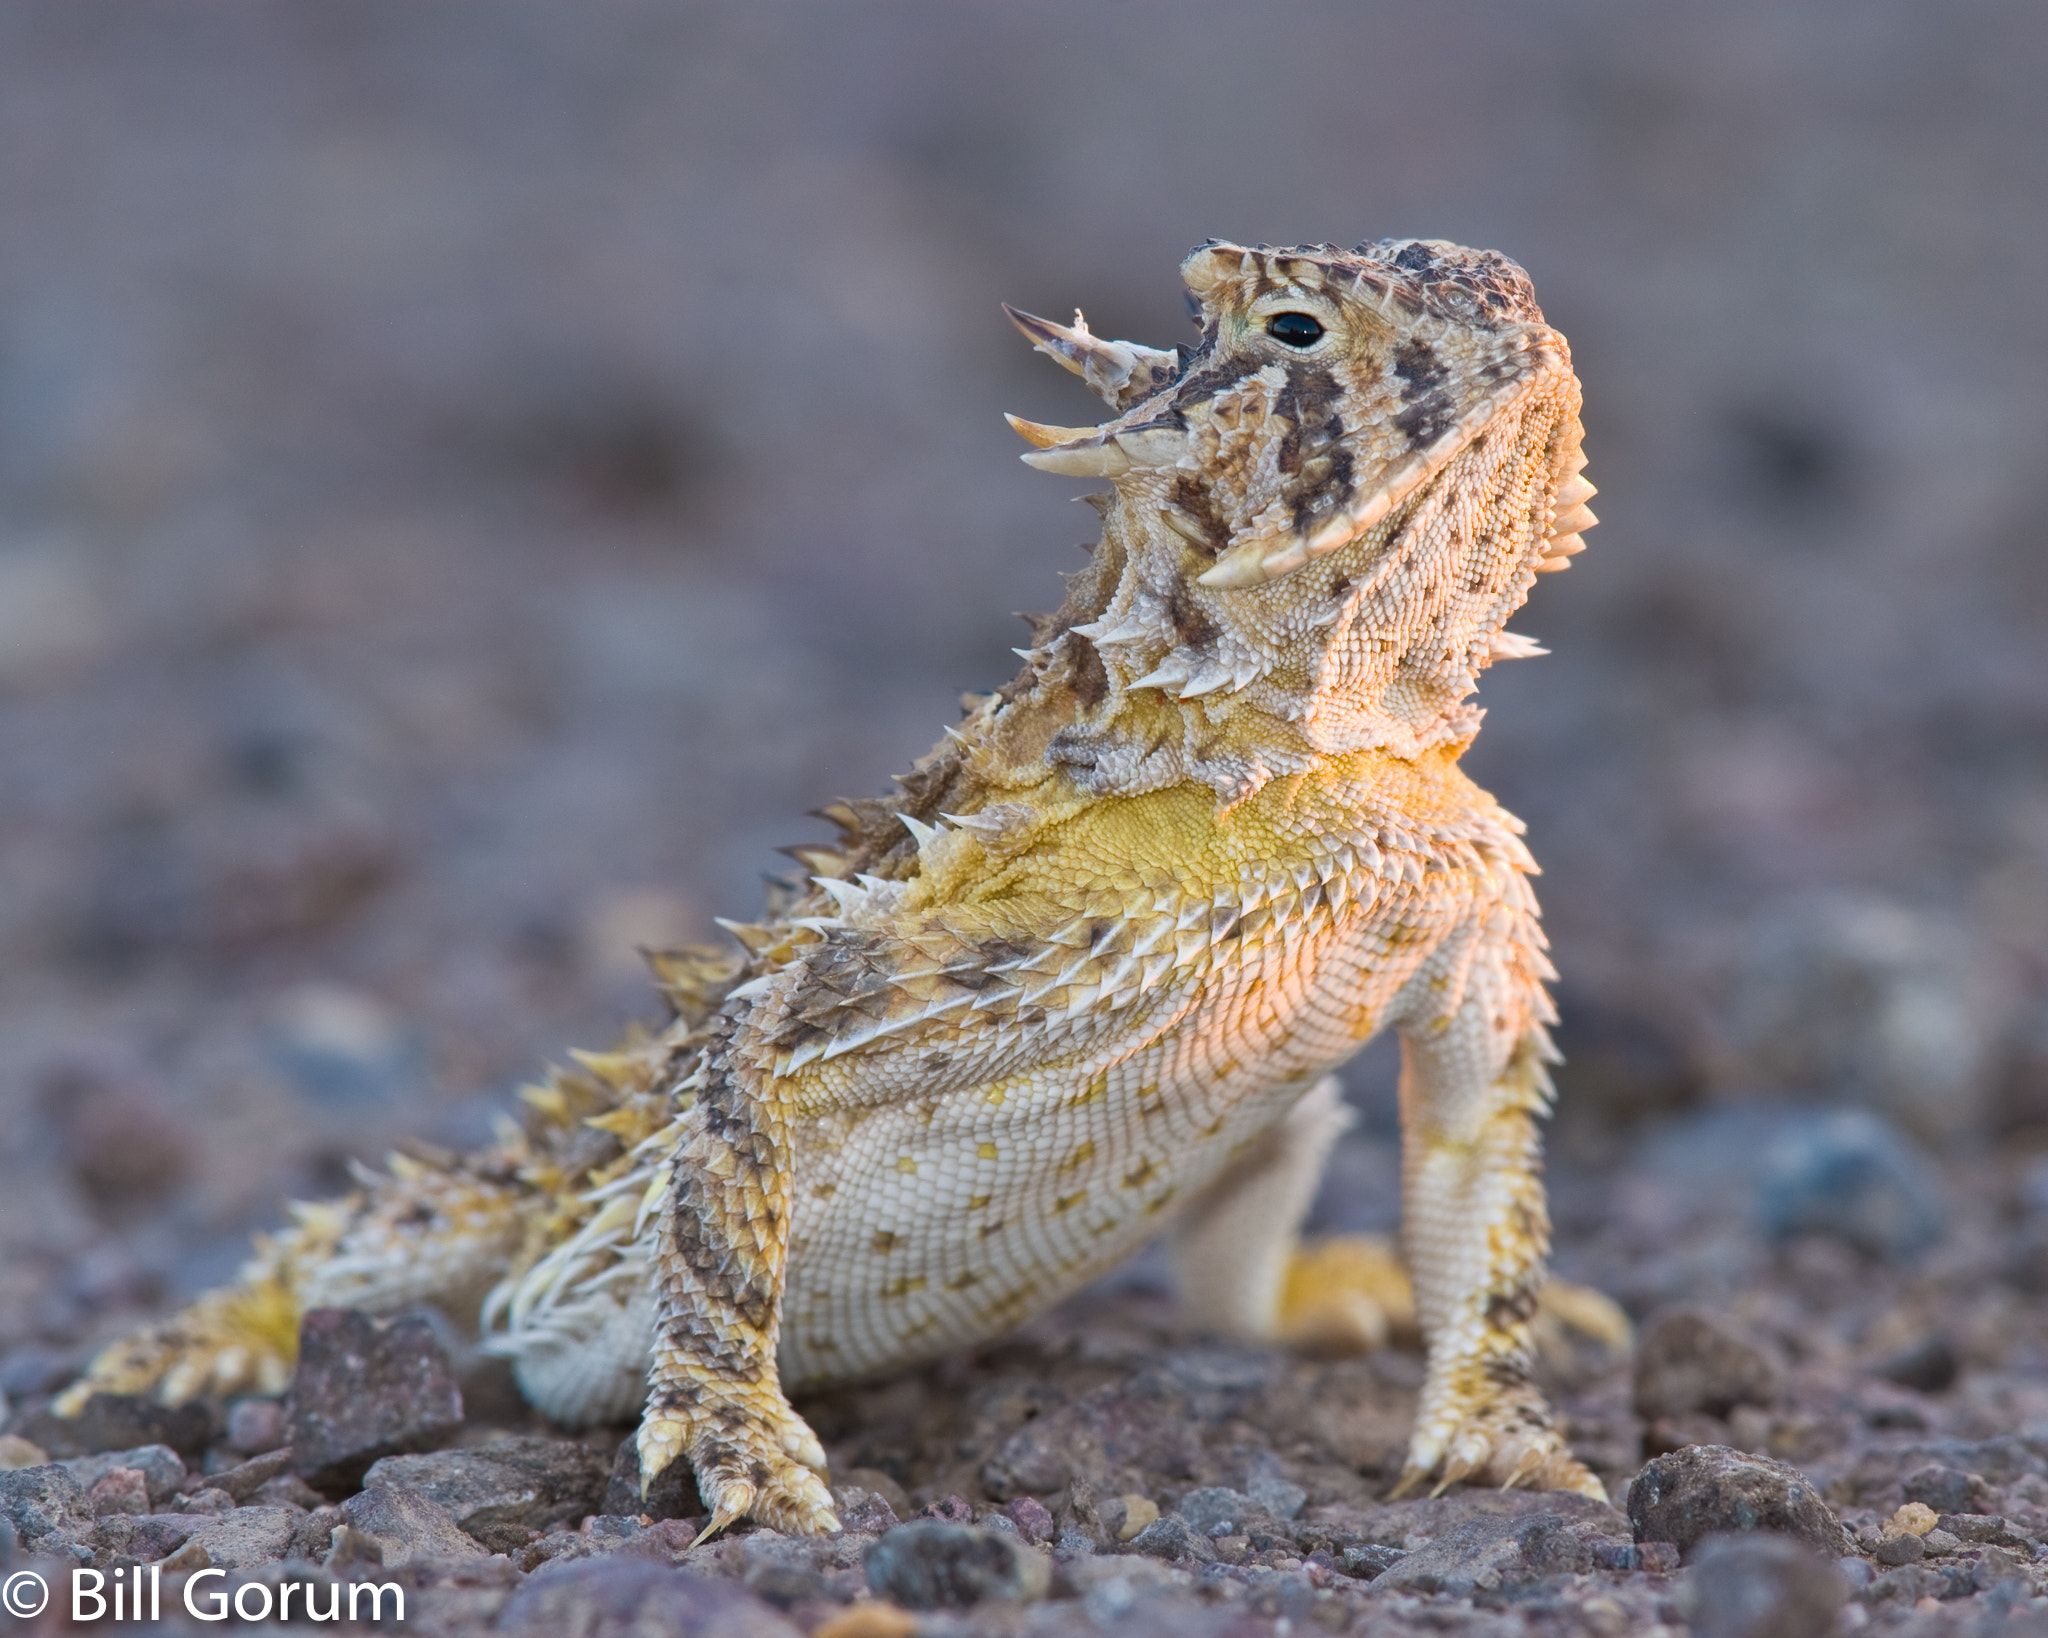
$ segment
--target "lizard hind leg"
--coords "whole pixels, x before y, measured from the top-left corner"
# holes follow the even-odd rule
[[[1183,1317],[1198,1327],[1221,1334],[1265,1340],[1283,1337],[1287,1295],[1299,1257],[1298,1232],[1313,1202],[1329,1152],[1353,1119],[1335,1077],[1325,1077],[1312,1086],[1247,1155],[1215,1182],[1188,1209],[1171,1239],[1175,1280]]]

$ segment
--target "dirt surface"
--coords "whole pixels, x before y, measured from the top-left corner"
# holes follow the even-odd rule
[[[2048,596],[2035,493],[2048,418],[2048,113],[2035,80],[2048,22],[2028,6],[1403,7],[311,5],[271,12],[50,4],[0,12],[0,1383],[11,1421],[17,1562],[160,1563],[206,1518],[209,1563],[405,1581],[412,1629],[641,1632],[827,1630],[868,1586],[980,1601],[916,1616],[925,1631],[1653,1633],[2048,1631],[2036,1561],[2048,1523]],[[260,1409],[226,1430],[104,1419],[116,1453],[173,1441],[181,1457],[31,1482],[41,1406],[101,1341],[232,1273],[248,1236],[403,1138],[472,1143],[538,1064],[651,1011],[634,946],[710,935],[830,797],[875,791],[938,733],[958,692],[1009,674],[1010,610],[1050,606],[1087,524],[1061,484],[1020,467],[1000,409],[1065,423],[1089,401],[1007,331],[999,299],[1162,346],[1185,333],[1173,264],[1207,234],[1295,243],[1418,232],[1506,249],[1576,347],[1602,528],[1518,621],[1555,654],[1490,675],[1472,772],[1529,820],[1566,1014],[1552,1166],[1561,1273],[1617,1297],[1641,1325],[1634,1362],[1561,1342],[1546,1365],[1615,1501],[1660,1450],[1755,1451],[1795,1466],[1848,1530],[1847,1550],[1782,1561],[1646,1537],[1625,1513],[1464,1494],[1385,1506],[1420,1365],[1412,1355],[1302,1362],[1180,1335],[1151,1264],[985,1356],[811,1406],[865,1529],[818,1550],[753,1534],[703,1548],[582,1492],[583,1455],[323,1496],[285,1464],[231,1492],[201,1483],[275,1447]],[[1397,1160],[1384,1049],[1352,1073],[1360,1117],[1317,1207],[1320,1231],[1390,1230]],[[449,1337],[470,1452],[494,1432],[550,1440]],[[1680,1512],[1709,1520],[1729,1487],[1791,1483],[1738,1465],[1687,1478]]]

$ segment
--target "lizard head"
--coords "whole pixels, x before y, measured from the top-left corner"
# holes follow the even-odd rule
[[[1108,689],[1069,737],[1098,737],[1149,693],[1201,718],[1190,739],[1259,741],[1246,755],[1271,773],[1284,748],[1248,714],[1291,725],[1304,750],[1327,753],[1377,744],[1405,752],[1469,737],[1478,715],[1463,702],[1490,660],[1542,651],[1502,629],[1542,570],[1565,567],[1592,522],[1580,448],[1579,392],[1564,339],[1544,323],[1526,273],[1501,255],[1435,241],[1385,240],[1350,251],[1202,245],[1181,266],[1202,336],[1185,355],[1093,337],[1079,317],[1072,327],[1011,313],[1033,344],[1085,378],[1118,413],[1102,426],[1072,429],[1011,420],[1035,447],[1023,459],[1045,471],[1110,480],[1102,566],[1091,602],[1041,646],[1092,644]],[[1218,769],[1219,792],[1262,776]]]

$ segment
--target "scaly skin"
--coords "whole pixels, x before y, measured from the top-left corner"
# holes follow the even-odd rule
[[[689,1460],[719,1529],[744,1515],[792,1532],[834,1528],[821,1450],[783,1390],[888,1371],[1006,1331],[1169,1230],[1194,1319],[1254,1336],[1279,1333],[1293,1237],[1342,1114],[1322,1078],[1383,1027],[1402,1036],[1406,1248],[1429,1369],[1402,1487],[1470,1479],[1602,1493],[1566,1448],[1527,1372],[1548,1234],[1536,1122],[1549,1102],[1549,977],[1519,824],[1459,772],[1480,669],[1536,650],[1502,630],[1541,570],[1564,567],[1587,526],[1576,381],[1520,270],[1496,255],[1433,242],[1388,241],[1353,252],[1203,246],[1182,267],[1203,331],[1187,359],[1013,314],[1037,346],[1085,377],[1118,413],[1100,429],[1018,425],[1043,469],[1109,480],[1102,540],[1010,685],[988,697],[905,779],[902,800],[842,805],[836,844],[796,851],[810,872],[728,951],[687,951],[656,959],[677,1021],[531,1093],[527,1124],[472,1161],[415,1162],[268,1244],[241,1287],[103,1355],[76,1390],[274,1391],[289,1360],[291,1317],[316,1302],[389,1309],[503,1276],[483,1306],[488,1334],[539,1408],[569,1423],[625,1414],[645,1385],[642,1472]]]

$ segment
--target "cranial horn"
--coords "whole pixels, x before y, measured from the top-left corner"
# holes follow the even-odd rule
[[[1095,392],[1118,411],[1123,411],[1170,384],[1180,371],[1178,350],[1163,351],[1124,341],[1106,341],[1091,334],[1079,309],[1070,328],[1002,304],[1006,314],[1036,349],[1084,379]]]
[[[1116,443],[1064,444],[1030,451],[1019,457],[1027,464],[1039,470],[1075,477],[1114,479],[1129,471],[1134,463]]]
[[[1067,427],[1033,422],[1006,412],[1005,419],[1016,432],[1036,447],[1042,449],[1057,445],[1077,442],[1097,435],[1101,429],[1094,427]]]

